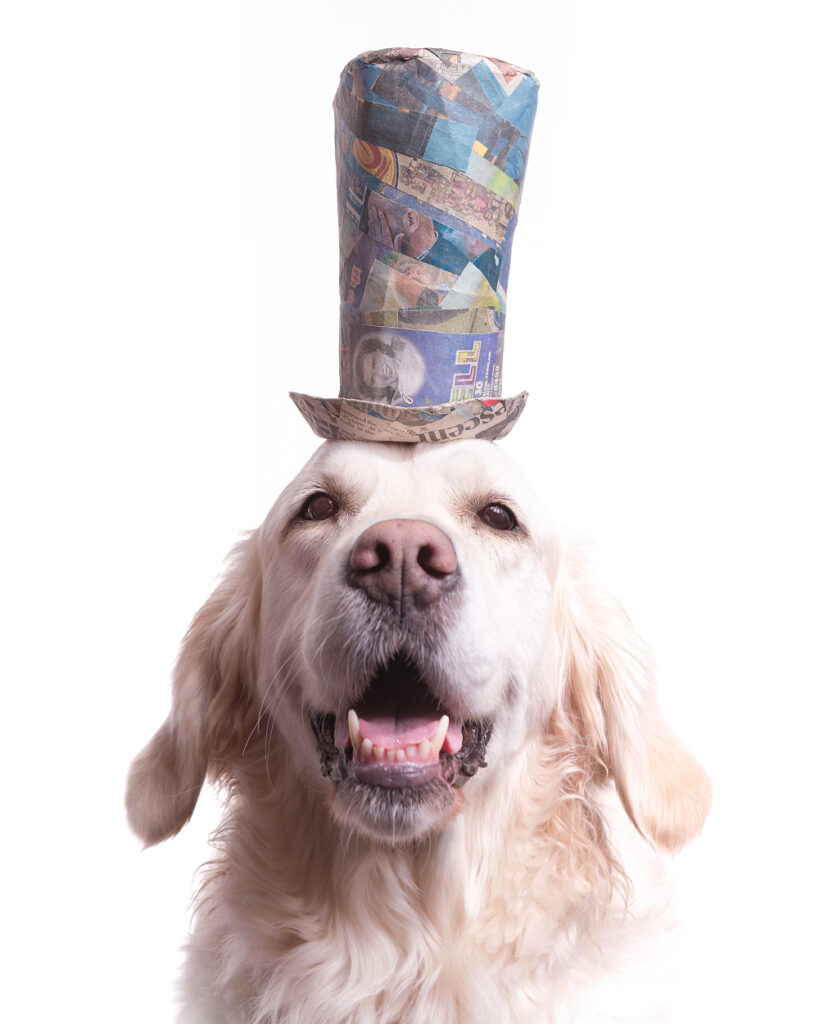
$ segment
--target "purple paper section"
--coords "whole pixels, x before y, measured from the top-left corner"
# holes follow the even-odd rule
[[[435,331],[409,330],[344,322],[342,326],[342,340],[340,354],[341,393],[347,397],[404,408],[499,397],[503,331],[484,334],[451,334]]]

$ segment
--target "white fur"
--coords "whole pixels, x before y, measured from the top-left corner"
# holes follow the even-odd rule
[[[262,526],[238,546],[222,583],[194,619],[178,662],[171,715],[132,767],[127,800],[131,826],[150,844],[172,835],[187,822],[206,775],[227,785],[227,814],[201,889],[185,979],[184,1023],[193,1024],[643,1024],[663,1021],[671,998],[673,918],[662,850],[674,851],[700,831],[711,793],[706,777],[659,717],[650,660],[621,608],[592,582],[582,556],[554,531],[525,482],[499,446],[470,440],[438,446],[327,442],[282,494]],[[439,615],[422,641],[433,678],[462,715],[494,720],[485,766],[458,791],[454,811],[428,814],[410,838],[373,837],[362,822],[334,802],[335,784],[322,776],[307,712],[321,707],[341,714],[395,641],[395,630],[375,627],[363,602],[344,582],[344,568],[355,540],[369,525],[393,518],[429,520],[451,538],[462,574],[458,601]],[[343,496],[343,513],[325,522],[304,524],[296,516],[306,497],[318,489]],[[501,500],[518,514],[520,531],[495,532],[475,517],[477,507]]]

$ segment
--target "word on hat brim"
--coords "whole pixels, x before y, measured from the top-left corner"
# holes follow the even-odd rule
[[[450,403],[409,409],[345,398],[322,398],[291,392],[290,396],[317,436],[325,439],[378,441],[412,443],[431,443],[463,439],[499,440],[509,432],[524,408],[529,393],[524,391],[510,398],[480,399],[458,403]]]

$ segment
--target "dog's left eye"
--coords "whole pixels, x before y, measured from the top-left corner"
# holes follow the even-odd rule
[[[324,521],[337,515],[340,510],[340,504],[331,496],[323,492],[319,492],[310,496],[303,505],[300,512],[300,518],[310,521]]]
[[[498,503],[493,503],[485,506],[480,509],[477,514],[478,518],[486,525],[496,530],[507,531],[517,528],[518,524],[517,520],[513,512],[505,505]]]

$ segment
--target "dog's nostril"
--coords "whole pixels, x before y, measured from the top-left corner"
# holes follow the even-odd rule
[[[359,540],[352,553],[350,561],[350,566],[354,571],[363,573],[380,571],[388,566],[391,560],[391,555],[389,546],[381,540],[374,537],[366,535]]]
[[[380,542],[376,542],[374,549],[376,563],[372,568],[377,571],[384,568],[390,564],[391,558],[391,552],[389,547],[386,543]]]
[[[457,564],[453,549],[449,546],[445,547],[433,544],[425,544],[418,549],[417,561],[420,566],[428,575],[438,578],[444,578],[456,570]]]

